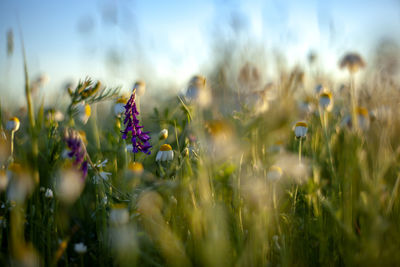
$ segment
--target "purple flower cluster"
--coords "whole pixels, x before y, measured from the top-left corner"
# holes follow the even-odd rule
[[[83,143],[82,139],[79,133],[71,129],[70,129],[65,132],[65,134],[64,138],[70,151],[69,151],[67,155],[71,158],[75,158],[74,165],[76,167],[80,166],[80,170],[82,171],[83,178],[85,179],[87,175],[88,171],[88,163],[85,159],[86,154],[86,150]]]
[[[137,117],[139,113],[137,109],[135,99],[136,101],[136,95],[134,91],[126,105],[124,106],[125,110],[125,117],[124,122],[125,126],[125,130],[121,131],[123,139],[127,139],[129,132],[132,135],[131,140],[132,141],[133,153],[142,152],[149,155],[151,153],[149,149],[152,147],[149,142],[150,138],[148,134],[150,132],[143,132],[142,130],[143,126],[140,126]]]

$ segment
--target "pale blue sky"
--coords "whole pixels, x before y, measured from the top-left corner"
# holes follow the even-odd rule
[[[50,77],[49,90],[58,90],[66,80],[77,80],[87,75],[98,78],[110,85],[121,85],[127,88],[138,78],[162,82],[175,82],[178,86],[186,81],[193,74],[203,71],[212,60],[211,45],[217,35],[232,36],[231,19],[233,14],[240,18],[243,25],[242,37],[254,40],[271,50],[277,48],[284,51],[293,64],[304,63],[309,49],[318,50],[325,59],[325,68],[334,70],[339,57],[347,50],[356,50],[364,54],[369,54],[380,37],[399,35],[400,23],[400,2],[392,0],[371,1],[295,0],[245,1],[211,0],[182,1],[84,0],[54,1],[0,0],[0,90],[2,98],[22,94],[23,90],[22,84],[23,80],[18,21],[22,28],[31,76],[44,72]],[[15,52],[10,58],[6,55],[6,31],[11,28],[15,33]]]

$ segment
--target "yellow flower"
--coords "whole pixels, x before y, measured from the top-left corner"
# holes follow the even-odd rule
[[[133,163],[129,163],[128,167],[130,171],[131,170],[134,174],[140,175],[144,170],[144,168],[142,164],[143,163],[137,162],[131,162]]]

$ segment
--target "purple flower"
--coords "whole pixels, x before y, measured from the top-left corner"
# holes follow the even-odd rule
[[[139,113],[137,109],[135,100],[136,96],[135,91],[134,91],[126,105],[124,106],[125,110],[125,117],[124,122],[125,126],[125,130],[121,131],[123,139],[127,139],[130,132],[131,136],[131,140],[133,149],[132,152],[135,153],[142,152],[149,155],[151,153],[149,149],[152,147],[149,142],[150,138],[148,134],[150,132],[143,132],[142,130],[143,126],[140,126],[137,117]]]
[[[79,133],[71,129],[68,129],[65,133],[64,138],[70,151],[67,155],[71,158],[75,158],[74,163],[73,163],[75,167],[79,166],[82,173],[83,179],[85,179],[87,175],[88,171],[88,163],[85,159],[86,154],[86,150],[81,137]]]

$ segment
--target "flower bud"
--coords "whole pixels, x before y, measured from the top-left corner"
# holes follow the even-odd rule
[[[9,120],[6,125],[6,129],[13,132],[18,131],[18,130],[20,126],[20,122],[18,118],[17,117],[13,117],[10,119]]]
[[[168,138],[168,130],[166,129],[164,129],[160,131],[159,136],[159,140],[164,140]]]

